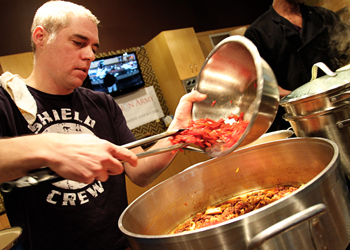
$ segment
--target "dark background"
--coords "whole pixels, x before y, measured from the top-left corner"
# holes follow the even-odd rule
[[[72,2],[83,5],[92,11],[100,21],[99,33],[101,46],[97,53],[112,51],[144,45],[159,33],[165,30],[169,30],[190,27],[194,28],[195,32],[199,32],[232,27],[250,24],[259,16],[268,9],[273,0],[214,0],[210,1],[206,0],[175,0],[177,1],[168,0],[72,0]],[[36,11],[47,0],[2,0],[0,10],[1,29],[0,50],[0,56],[27,52],[31,51],[30,42],[30,27]]]

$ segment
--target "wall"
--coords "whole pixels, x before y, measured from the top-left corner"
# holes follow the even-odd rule
[[[229,1],[219,0],[214,2],[207,0],[189,0],[168,1],[165,5],[163,0],[154,0],[150,1],[138,0],[129,1],[119,0],[71,0],[76,3],[84,5],[92,11],[101,21],[100,30],[101,52],[144,45],[150,40],[162,31],[188,27],[194,27],[196,32],[201,32],[251,24],[254,20],[268,9],[273,0],[263,1],[259,0]],[[2,35],[2,39],[0,39],[0,56],[21,53],[31,51],[29,37],[30,39],[30,28],[33,17],[37,8],[41,6],[47,0],[12,0],[10,1],[2,1],[0,11],[0,31]],[[323,6],[331,9],[335,11],[341,8],[345,5],[349,6],[349,0],[307,0],[306,4]]]
[[[240,26],[227,28],[214,30],[202,32],[197,32],[196,34],[200,45],[205,57],[207,57],[213,48],[213,47],[212,43],[210,39],[210,35],[220,34],[224,33],[228,33],[231,35],[244,35],[245,30],[250,26],[248,25],[243,25],[245,26]]]
[[[4,72],[8,71],[14,74],[19,74],[22,78],[26,78],[29,77],[30,73],[32,72],[33,66],[33,61],[34,57],[32,52],[27,52],[25,53],[21,53],[13,55],[9,55],[0,57],[0,71]]]
[[[336,12],[337,11],[347,6],[348,7],[350,7],[350,0],[307,0],[306,3],[312,5],[320,6],[331,10]]]
[[[206,0],[180,0],[174,1],[152,0],[148,1],[140,0],[127,1],[123,0],[70,0],[76,3],[84,5],[88,8],[100,19],[101,23],[99,31],[101,46],[99,51],[104,52],[120,49],[144,45],[161,31],[189,27],[194,27],[196,32],[200,32],[249,24],[253,21],[268,8],[272,1],[251,0],[239,1],[226,1],[220,0],[215,2]],[[41,6],[47,0],[12,0],[10,1],[2,1],[0,11],[0,30],[2,38],[0,41],[0,56],[21,53],[31,51],[30,44],[30,28],[33,17],[37,8]]]

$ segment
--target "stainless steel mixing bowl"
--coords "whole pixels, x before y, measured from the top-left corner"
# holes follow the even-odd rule
[[[244,119],[250,122],[245,132],[236,144],[232,147],[222,152],[222,147],[207,148],[206,151],[213,157],[226,155],[236,149],[239,145],[243,146],[256,140],[267,131],[275,118],[279,103],[279,94],[277,82],[274,74],[269,65],[261,58],[255,45],[248,39],[242,36],[231,36],[221,41],[211,52],[207,58],[200,71],[195,89],[202,93],[207,94],[207,98],[203,101],[194,104],[192,112],[193,119],[209,118],[216,120],[227,117],[232,114],[239,115],[242,111],[244,114]]]

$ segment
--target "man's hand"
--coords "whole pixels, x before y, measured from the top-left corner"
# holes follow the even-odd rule
[[[174,116],[174,119],[170,125],[168,130],[171,131],[185,128],[188,126],[188,122],[192,119],[192,107],[194,102],[198,102],[203,100],[206,98],[206,94],[202,94],[197,91],[193,91],[181,97]]]
[[[44,166],[48,167],[62,177],[84,183],[90,183],[95,180],[106,181],[110,175],[116,175],[124,172],[124,167],[121,161],[125,161],[136,167],[138,161],[137,156],[129,150],[111,143],[89,134],[69,134],[43,133],[45,134],[34,135],[5,139],[0,139],[0,159],[2,159],[0,167],[0,182],[11,180],[24,176],[28,171],[39,168]]]
[[[140,160],[140,167],[134,168],[130,168],[126,163],[126,172],[131,181],[139,186],[144,187],[148,185],[159,176],[159,175],[166,168],[176,155],[172,152],[168,152],[157,155],[147,157]],[[207,96],[196,91],[190,93],[183,96],[180,101],[177,107],[174,118],[168,129],[170,131],[186,128],[189,122],[192,118],[192,114],[191,114],[193,102],[198,102],[204,100]],[[166,138],[158,141],[150,150],[160,148],[166,147],[171,145],[170,138]],[[137,153],[141,151],[140,147],[131,150]]]
[[[292,91],[284,89],[279,86],[279,92],[280,98],[282,98],[286,96],[292,92]]]

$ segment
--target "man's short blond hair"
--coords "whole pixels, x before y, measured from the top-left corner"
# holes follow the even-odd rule
[[[75,4],[70,2],[57,0],[53,0],[47,2],[40,7],[35,14],[31,28],[31,35],[32,35],[37,26],[42,26],[49,34],[49,41],[52,41],[60,30],[65,27],[68,27],[70,24],[71,17],[76,16],[80,16],[87,17],[97,25],[99,24],[99,20],[87,9],[83,6]],[[31,36],[31,43],[33,51],[35,51],[35,45]]]

